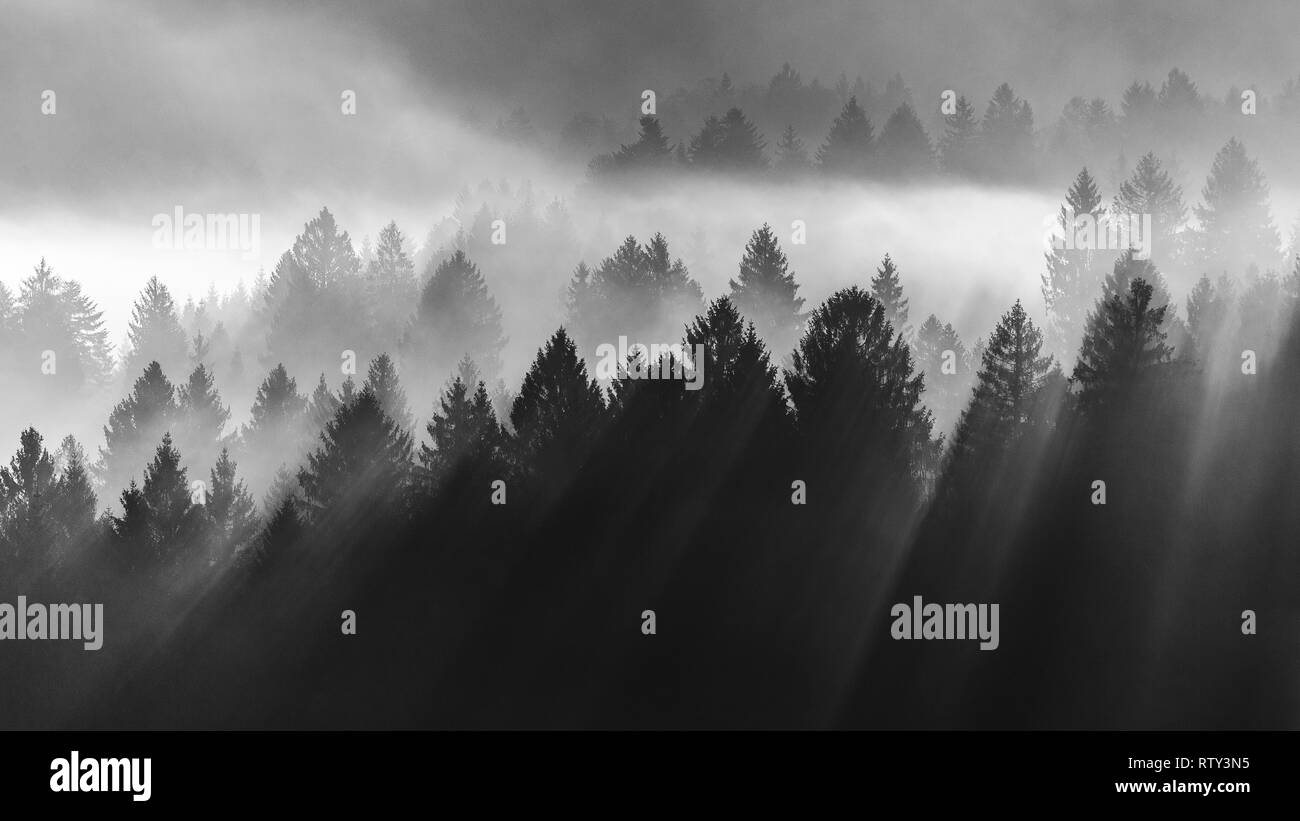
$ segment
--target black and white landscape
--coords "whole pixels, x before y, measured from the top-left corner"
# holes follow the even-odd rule
[[[782,1],[94,2],[19,0],[0,11],[0,718],[0,729],[669,728],[1300,729],[1300,60],[1292,59],[1300,7],[1290,2],[863,2]]]

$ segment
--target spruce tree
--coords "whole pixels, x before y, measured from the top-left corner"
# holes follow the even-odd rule
[[[802,306],[806,300],[795,295],[799,286],[775,235],[769,225],[765,223],[754,231],[745,249],[737,278],[729,280],[730,298],[741,314],[754,323],[758,333],[773,350],[784,352],[791,348],[803,322]]]
[[[792,367],[784,375],[798,426],[806,442],[812,465],[827,459],[829,465],[849,465],[857,479],[878,490],[887,487],[916,492],[931,455],[931,415],[921,402],[924,378],[915,371],[910,349],[886,318],[885,307],[872,295],[855,286],[835,293],[812,313],[806,331],[794,353]]]
[[[1193,208],[1201,227],[1198,238],[1200,262],[1212,274],[1241,272],[1253,264],[1264,270],[1278,265],[1281,241],[1271,215],[1269,204],[1269,189],[1257,162],[1247,156],[1243,143],[1233,138],[1216,155],[1206,184],[1202,191],[1204,203]]]
[[[1153,286],[1142,278],[1129,280],[1127,292],[1113,292],[1102,298],[1090,317],[1072,380],[1078,387],[1077,403],[1085,413],[1094,417],[1100,411],[1123,403],[1139,380],[1152,369],[1170,361],[1173,350],[1165,343],[1166,333],[1162,330],[1168,305],[1153,303]]]
[[[908,322],[909,300],[903,297],[903,288],[898,270],[889,255],[885,255],[881,266],[871,280],[871,293],[874,298],[883,308],[885,317],[897,334],[901,334],[906,341],[911,338],[912,329]]]
[[[776,147],[776,161],[774,165],[774,170],[778,176],[785,178],[797,177],[807,171],[810,166],[808,155],[803,141],[798,135],[793,125],[787,125]]]
[[[367,301],[370,311],[369,319],[375,326],[372,336],[382,342],[395,343],[400,332],[410,319],[419,294],[414,265],[407,252],[405,238],[394,222],[390,222],[379,234],[373,257],[368,263],[366,274]]]
[[[876,143],[876,155],[879,170],[884,175],[897,178],[925,175],[933,172],[935,163],[933,148],[920,120],[911,106],[904,103],[893,112],[886,122]]]
[[[961,96],[956,100],[954,112],[945,116],[945,132],[939,143],[939,160],[941,168],[949,174],[961,176],[972,176],[980,170],[979,121],[974,107],[965,96]]]
[[[259,526],[255,503],[241,480],[236,477],[237,464],[230,458],[228,450],[224,448],[210,472],[210,482],[205,509],[209,534],[209,563],[213,565],[223,564],[250,543],[256,534]]]
[[[817,152],[816,159],[822,171],[833,176],[851,177],[862,176],[872,169],[874,131],[871,124],[855,97],[851,97],[833,123],[825,142]]]
[[[1178,244],[1181,238],[1179,233],[1187,221],[1188,211],[1183,201],[1182,190],[1162,167],[1154,152],[1148,152],[1139,161],[1130,178],[1122,183],[1114,200],[1113,211],[1121,218],[1130,215],[1150,215],[1151,223],[1150,251],[1152,259],[1161,263],[1160,268],[1181,265],[1183,256]]]
[[[427,278],[405,339],[404,351],[428,373],[440,380],[451,373],[462,356],[468,354],[475,360],[487,378],[495,378],[500,372],[500,353],[505,344],[500,310],[477,266],[459,249],[427,273]]]
[[[174,398],[175,390],[157,362],[151,362],[134,384],[131,394],[115,406],[104,429],[105,445],[100,450],[99,478],[105,488],[125,488],[129,477],[138,476],[154,451],[154,444],[174,423],[177,410]]]
[[[384,413],[391,419],[396,422],[403,431],[410,431],[414,421],[408,405],[406,394],[400,383],[396,367],[391,358],[385,353],[381,353],[371,361],[363,387],[374,393]]]
[[[1047,314],[1047,337],[1049,349],[1062,358],[1073,357],[1081,339],[1088,312],[1094,300],[1106,266],[1111,256],[1109,252],[1100,250],[1096,242],[1083,244],[1090,247],[1079,247],[1078,237],[1086,236],[1085,219],[1095,226],[1101,226],[1105,214],[1095,181],[1085,166],[1080,172],[1067,192],[1065,201],[1058,213],[1057,224],[1060,233],[1053,248],[1045,254],[1047,271],[1041,278],[1041,288]],[[1071,243],[1063,242],[1068,234],[1075,238]]]
[[[157,361],[165,372],[182,373],[188,363],[187,350],[189,346],[185,332],[180,323],[170,291],[155,277],[150,278],[140,296],[133,305],[129,329],[129,348],[125,360],[125,372],[131,374],[140,372],[152,361]]]
[[[1043,353],[1043,336],[1018,301],[1001,317],[984,348],[972,398],[958,425],[949,457],[954,460],[993,455],[997,450],[1006,448],[1019,438],[1030,425],[1046,421],[1034,417],[1042,408],[1038,400],[1052,370],[1052,357]]]
[[[12,314],[15,347],[11,350],[18,373],[39,374],[38,378],[26,382],[26,386],[46,394],[65,395],[86,389],[93,389],[109,384],[113,367],[112,351],[102,313],[91,299],[83,294],[79,282],[60,278],[42,257],[33,274],[22,281]],[[42,372],[40,366],[45,364],[48,351],[55,355],[53,373]]]
[[[189,455],[190,463],[200,475],[215,462],[218,454],[223,448],[223,429],[230,416],[230,410],[222,404],[213,376],[204,365],[200,364],[191,373],[186,383],[179,391],[178,409],[175,426],[178,449]]]
[[[51,558],[59,532],[51,510],[56,484],[55,462],[43,445],[43,437],[32,427],[21,432],[19,449],[6,467],[0,468],[0,553],[0,564],[7,577],[39,567]]]
[[[984,154],[984,167],[995,179],[1004,180],[1017,179],[1025,176],[1026,158],[1031,157],[1033,148],[1033,114],[1028,102],[1018,98],[1008,84],[1003,83],[996,89],[983,117],[980,136]]]
[[[426,428],[431,444],[421,444],[419,456],[421,478],[427,493],[433,493],[458,475],[483,472],[501,466],[503,438],[486,386],[480,380],[471,394],[469,384],[458,374],[443,394]]]
[[[318,517],[331,513],[345,514],[347,506],[368,506],[394,513],[403,508],[411,473],[411,436],[382,411],[377,395],[368,387],[363,387],[353,401],[341,404],[334,417],[320,434],[318,448],[308,456],[308,464],[299,471],[298,477],[308,511]]]
[[[591,449],[605,419],[605,404],[599,385],[589,377],[584,362],[578,357],[575,345],[564,329],[560,327],[539,351],[516,396],[510,414],[518,463],[524,470],[549,483],[563,481],[582,465]]]

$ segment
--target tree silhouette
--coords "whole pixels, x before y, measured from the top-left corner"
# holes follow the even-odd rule
[[[729,280],[730,297],[736,308],[747,318],[753,322],[760,335],[777,351],[786,351],[791,347],[803,321],[802,308],[805,299],[796,296],[798,285],[774,233],[765,222],[759,229],[755,230],[746,246],[737,278]]]
[[[974,107],[965,96],[960,96],[956,101],[953,113],[945,115],[945,132],[939,143],[939,156],[942,169],[950,174],[971,176],[978,171],[980,162],[979,123]]]
[[[851,97],[833,123],[825,143],[819,149],[816,156],[817,162],[824,172],[838,176],[862,176],[872,169],[874,130],[864,111],[859,105],[856,97]]]
[[[1045,254],[1047,271],[1043,276],[1041,288],[1048,319],[1048,348],[1061,356],[1073,356],[1081,339],[1087,316],[1102,278],[1102,272],[1111,255],[1093,243],[1091,247],[1078,247],[1078,242],[1064,243],[1065,236],[1073,234],[1077,239],[1083,220],[1091,220],[1094,226],[1101,225],[1105,214],[1094,179],[1085,167],[1080,172],[1067,192],[1065,201],[1058,213],[1057,225],[1062,235],[1058,244]]]
[[[912,329],[908,322],[908,314],[909,300],[903,297],[903,287],[896,265],[887,253],[881,266],[871,280],[871,294],[884,310],[885,318],[904,339],[910,339]]]
[[[157,362],[150,362],[135,382],[131,394],[115,406],[104,430],[105,444],[100,450],[100,462],[98,472],[105,488],[124,487],[129,477],[137,476],[154,451],[153,444],[174,424],[176,411],[173,387]]]
[[[575,345],[564,329],[560,327],[540,350],[525,377],[511,409],[511,422],[515,432],[514,440],[518,463],[522,469],[552,486],[571,476],[584,462],[604,421],[605,405],[599,386],[589,377],[584,362],[578,357]]]
[[[385,414],[399,425],[402,430],[411,431],[414,421],[408,405],[406,394],[400,383],[396,367],[387,353],[381,353],[371,361],[363,388],[368,388],[375,396]]]
[[[352,402],[342,404],[320,435],[320,445],[308,457],[308,464],[299,471],[298,477],[309,514],[318,518],[328,512],[342,515],[352,507],[347,503],[354,488],[367,488],[366,498],[381,509],[393,511],[403,504],[411,473],[411,436],[384,413],[373,390],[364,386]]]
[[[140,296],[134,303],[129,328],[129,348],[125,360],[125,372],[129,374],[141,371],[152,361],[158,362],[166,372],[183,373],[188,360],[187,356],[188,340],[178,318],[175,304],[169,291],[155,276],[150,278]]]
[[[905,102],[893,112],[886,122],[876,143],[877,164],[883,174],[893,177],[910,177],[932,173],[935,165],[934,153],[928,136],[914,109]]]
[[[461,251],[456,251],[452,256],[440,262],[428,276],[406,337],[404,351],[422,366],[425,372],[441,378],[451,373],[462,355],[469,354],[489,378],[495,378],[500,370],[500,353],[505,344],[500,310],[477,266]]]
[[[1121,402],[1147,370],[1168,362],[1173,351],[1165,342],[1166,334],[1162,330],[1168,305],[1152,305],[1153,288],[1145,279],[1136,278],[1128,281],[1128,292],[1114,292],[1103,297],[1090,317],[1072,379],[1078,386],[1078,404],[1085,413],[1092,414]]]

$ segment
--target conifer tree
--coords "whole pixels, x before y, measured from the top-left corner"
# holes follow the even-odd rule
[[[1150,215],[1152,235],[1149,239],[1152,259],[1162,263],[1160,267],[1176,266],[1182,263],[1182,253],[1177,244],[1180,239],[1179,233],[1187,221],[1188,211],[1183,201],[1182,190],[1162,167],[1154,152],[1148,152],[1139,161],[1130,178],[1122,183],[1115,198],[1113,209],[1121,218],[1127,215]]]
[[[152,361],[160,362],[165,372],[183,372],[187,361],[188,340],[177,315],[175,304],[169,291],[156,277],[151,277],[133,306],[129,329],[129,347],[125,360],[126,374],[142,371]]]
[[[908,322],[908,314],[909,300],[903,297],[903,288],[897,267],[887,253],[881,266],[871,280],[871,294],[884,310],[885,319],[891,324],[895,333],[901,334],[906,341],[911,337],[912,329]]]
[[[564,329],[560,327],[539,351],[514,400],[510,415],[519,466],[550,483],[561,481],[582,465],[591,449],[605,418],[605,405],[600,388],[588,375],[587,368],[577,354],[576,346]]]
[[[205,509],[209,534],[209,563],[215,565],[224,564],[235,554],[249,544],[256,534],[259,526],[255,504],[244,484],[236,475],[236,464],[230,457],[228,450],[224,448],[210,472],[210,482]]]
[[[413,423],[413,418],[408,405],[406,394],[400,383],[396,367],[391,358],[385,353],[381,353],[371,361],[363,388],[367,388],[374,393],[384,413],[405,431],[411,431]]]
[[[812,313],[807,330],[793,355],[793,366],[784,375],[799,429],[808,443],[813,463],[825,458],[838,465],[851,464],[857,475],[877,488],[888,486],[920,490],[911,480],[920,480],[934,449],[930,440],[932,417],[920,401],[924,378],[915,371],[910,349],[888,320],[883,304],[857,286],[837,291]]]
[[[930,174],[934,169],[934,153],[928,136],[917,114],[909,104],[904,103],[893,112],[886,122],[876,143],[876,155],[881,173],[893,177],[906,177]]]
[[[775,235],[768,224],[764,223],[760,228],[754,231],[745,249],[737,278],[729,280],[730,298],[737,310],[754,324],[760,336],[775,350],[784,352],[791,348],[803,322],[802,306],[805,300],[795,295],[799,286]]]
[[[942,323],[932,313],[917,331],[915,342],[916,363],[924,378],[925,389],[924,400],[933,413],[935,431],[950,432],[969,398],[969,390],[973,380],[973,369],[970,356],[952,325]]]
[[[1100,249],[1097,242],[1078,242],[1081,237],[1086,239],[1088,230],[1084,220],[1096,227],[1104,220],[1104,211],[1095,181],[1086,167],[1081,170],[1068,191],[1057,218],[1059,233],[1052,249],[1046,253],[1046,272],[1042,277],[1042,292],[1047,314],[1047,337],[1049,349],[1062,357],[1073,357],[1078,347],[1089,310],[1096,296],[1110,253]],[[1073,235],[1070,244],[1064,241],[1067,235]]]
[[[0,468],[0,565],[8,577],[22,570],[35,568],[50,558],[59,532],[51,512],[51,506],[56,488],[55,463],[43,444],[43,437],[30,426],[21,433],[19,449],[6,467]]]
[[[80,285],[77,281],[60,278],[42,257],[31,276],[23,280],[13,310],[14,362],[24,364],[19,373],[30,373],[45,362],[46,352],[54,353],[55,373],[41,373],[38,381],[28,381],[27,385],[45,391],[54,390],[63,394],[108,384],[113,366],[111,348],[101,312],[91,299],[82,293]]]
[[[414,266],[407,252],[405,238],[394,222],[390,222],[379,234],[373,257],[368,263],[366,272],[367,302],[370,308],[370,319],[375,325],[375,338],[388,343],[396,343],[401,330],[410,319],[419,295]]]
[[[1040,392],[1047,383],[1052,367],[1052,357],[1043,353],[1043,336],[1018,301],[1002,316],[983,350],[976,383],[970,403],[963,413],[954,437],[950,458],[959,461],[971,457],[990,456],[1017,440],[1030,425],[1047,421],[1034,417],[1041,412]]]
[[[426,427],[432,445],[421,444],[419,455],[422,481],[427,492],[432,493],[461,472],[481,471],[501,464],[504,441],[489,395],[483,382],[477,382],[472,394],[467,382],[458,374],[447,388]]]
[[[941,168],[948,174],[970,176],[978,172],[980,159],[979,130],[979,120],[972,105],[965,96],[960,96],[956,101],[953,113],[945,115],[945,132],[939,143],[939,159]]]
[[[851,97],[832,125],[826,141],[817,152],[816,159],[823,172],[837,176],[862,176],[872,169],[874,131],[868,118],[855,97]]]
[[[203,470],[214,463],[219,452],[223,447],[223,429],[230,416],[230,410],[222,404],[213,376],[204,365],[200,364],[191,373],[186,383],[179,391],[178,412],[175,426],[178,449],[189,455],[190,462],[201,475]]]
[[[150,362],[135,382],[131,394],[115,406],[104,429],[105,444],[100,450],[99,476],[105,488],[125,487],[130,477],[138,476],[154,451],[153,444],[175,423],[176,407],[172,383],[168,380],[157,362]]]
[[[437,264],[429,274],[406,337],[405,350],[428,373],[441,377],[450,374],[463,355],[470,355],[488,378],[495,378],[500,372],[500,353],[505,344],[500,310],[477,266],[460,250]]]
[[[787,124],[786,128],[781,137],[776,147],[776,160],[774,169],[778,176],[789,178],[798,176],[807,171],[810,166],[808,155],[803,141],[798,135],[793,125]]]
[[[320,434],[319,445],[308,457],[308,464],[299,471],[298,477],[308,511],[318,517],[350,505],[366,505],[393,512],[402,509],[411,473],[411,436],[384,413],[373,390],[363,387],[353,401],[341,404],[334,417]],[[364,490],[364,497],[355,495]]]
[[[1025,176],[1025,158],[1032,156],[1033,142],[1033,112],[1028,102],[1018,98],[1008,84],[1003,83],[995,91],[982,120],[980,137],[984,152],[984,167],[995,179],[1008,180]]]
[[[1199,241],[1200,263],[1213,274],[1226,272],[1233,274],[1255,264],[1261,269],[1275,267],[1279,261],[1280,238],[1269,209],[1269,189],[1257,162],[1247,156],[1243,143],[1233,138],[1216,154],[1206,185],[1202,190],[1204,204],[1193,208],[1200,224]]]
[[[1140,378],[1151,369],[1170,361],[1173,350],[1165,343],[1166,333],[1162,330],[1168,305],[1153,303],[1153,287],[1142,278],[1129,279],[1127,292],[1112,292],[1101,299],[1090,317],[1072,380],[1078,387],[1078,405],[1087,414],[1092,415],[1123,402]]]

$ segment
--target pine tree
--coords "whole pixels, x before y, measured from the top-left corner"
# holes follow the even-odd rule
[[[440,398],[439,403],[426,427],[432,446],[422,443],[419,454],[421,479],[427,493],[434,493],[459,474],[480,472],[501,466],[504,439],[485,385],[480,380],[471,395],[468,381],[457,375]]]
[[[1204,203],[1193,208],[1200,224],[1199,241],[1200,261],[1211,273],[1243,271],[1252,264],[1264,269],[1277,266],[1279,259],[1280,238],[1271,215],[1268,201],[1269,189],[1257,162],[1247,156],[1244,145],[1233,137],[1216,155],[1206,184],[1202,191]]]
[[[265,363],[284,362],[290,370],[312,372],[337,365],[337,352],[344,349],[359,350],[370,344],[367,327],[357,328],[357,308],[366,303],[360,260],[346,231],[341,231],[327,208],[323,208],[316,218],[307,223],[291,249],[282,256],[268,283],[261,312],[267,331]]]
[[[776,160],[774,168],[777,175],[784,178],[797,177],[808,170],[810,164],[805,146],[792,125],[787,124],[786,128],[776,148]]]
[[[1094,226],[1101,226],[1104,212],[1095,182],[1085,166],[1080,172],[1068,191],[1057,218],[1061,241],[1046,254],[1046,272],[1040,280],[1048,320],[1047,327],[1048,348],[1062,358],[1073,356],[1081,339],[1088,312],[1092,304],[1110,255],[1097,247],[1100,243],[1072,242],[1068,248],[1064,238],[1072,233],[1076,241],[1085,230],[1084,219]]]
[[[883,174],[893,177],[906,177],[933,173],[935,162],[933,148],[920,120],[911,106],[904,102],[888,118],[876,144],[878,167]]]
[[[942,323],[932,313],[917,331],[915,342],[916,365],[924,377],[925,391],[923,399],[934,415],[934,429],[942,433],[951,431],[966,403],[974,374],[970,356],[952,325]]]
[[[257,389],[249,420],[241,429],[242,451],[251,454],[264,454],[285,446],[286,442],[301,438],[300,424],[307,407],[307,400],[298,393],[296,380],[288,375],[287,370],[281,362],[271,370]],[[336,409],[331,405],[327,413],[322,411],[321,427]],[[324,378],[322,373],[320,387],[324,387]],[[328,389],[324,388],[325,395],[329,396]]]
[[[1165,322],[1167,304],[1154,305],[1152,286],[1140,277],[1129,281],[1127,292],[1109,294],[1100,300],[1096,309],[1090,317],[1072,380],[1078,387],[1078,405],[1086,414],[1094,415],[1100,410],[1121,403],[1147,371],[1171,360],[1172,349],[1165,344],[1166,334],[1160,328]]]
[[[154,443],[174,424],[177,411],[172,383],[168,380],[157,362],[151,362],[134,384],[131,394],[115,406],[104,430],[105,444],[100,450],[99,478],[106,489],[124,487],[130,477],[137,476],[154,451]]]
[[[1117,215],[1151,215],[1150,249],[1152,258],[1161,262],[1164,267],[1180,264],[1182,259],[1179,234],[1186,222],[1188,213],[1183,201],[1181,186],[1176,185],[1152,152],[1148,152],[1139,161],[1130,178],[1122,183],[1115,198],[1113,208]]]
[[[589,378],[587,370],[567,332],[560,327],[539,351],[524,379],[509,416],[514,430],[518,464],[553,487],[577,470],[585,460],[603,423],[606,409],[600,388],[594,380]]]
[[[27,382],[31,388],[63,395],[84,389],[104,386],[109,382],[113,366],[111,349],[102,314],[93,301],[83,294],[79,282],[59,278],[43,257],[31,276],[23,280],[14,309],[13,319],[17,336],[14,361],[22,365],[20,373],[40,373],[39,379]],[[40,372],[39,366],[45,363],[47,351],[54,353],[56,369],[53,374]]]
[[[760,170],[766,167],[767,163],[763,153],[765,143],[754,124],[748,120],[740,109],[733,107],[720,119],[715,116],[708,117],[698,134],[691,138],[687,155],[692,166],[713,170],[742,172]]]
[[[396,367],[387,353],[381,353],[371,361],[363,388],[374,393],[384,413],[391,419],[396,422],[403,431],[411,431],[414,421],[408,405],[406,394],[400,383]]]
[[[209,537],[209,563],[213,565],[224,564],[234,555],[248,545],[257,533],[259,525],[255,504],[244,484],[236,475],[236,463],[230,458],[228,450],[224,448],[210,472],[210,486],[205,507]]]
[[[201,364],[191,372],[186,384],[179,391],[178,411],[176,419],[177,442],[179,450],[188,454],[192,464],[200,472],[214,463],[219,451],[223,449],[223,429],[230,416],[230,410],[222,404],[220,395],[215,386],[214,376]]]
[[[961,96],[956,100],[954,112],[945,116],[945,132],[939,143],[939,155],[941,168],[949,174],[967,176],[973,176],[978,172],[980,163],[979,122],[974,107],[965,96]]]
[[[22,571],[37,568],[50,559],[59,533],[51,512],[56,486],[54,461],[43,445],[43,437],[33,428],[29,427],[20,434],[20,448],[11,459],[7,467],[0,468],[0,531],[0,569],[10,579]]]
[[[703,303],[703,292],[682,261],[671,256],[666,238],[657,233],[647,244],[639,245],[634,237],[628,236],[613,255],[604,259],[594,273],[580,265],[570,286],[566,321],[587,350],[592,350],[601,343],[615,343],[621,334],[633,342],[674,337],[682,319],[697,314]]]
[[[985,169],[997,179],[1004,180],[1024,177],[1026,158],[1032,156],[1033,144],[1033,114],[1028,102],[1018,98],[1008,84],[1003,83],[996,90],[986,110],[981,127],[981,142],[984,148]]]
[[[873,156],[873,128],[864,111],[859,105],[856,97],[851,97],[833,123],[826,141],[817,152],[816,159],[822,170],[829,174],[840,176],[861,176],[871,171]]]
[[[1052,357],[1043,353],[1043,336],[1018,301],[1002,316],[983,350],[976,385],[969,405],[963,414],[954,435],[950,457],[955,463],[975,457],[991,456],[999,450],[1004,450],[1019,438],[1030,425],[1046,421],[1036,417],[1042,410],[1040,395],[1052,370]]]
[[[488,378],[495,378],[500,371],[500,353],[505,344],[500,310],[477,266],[461,251],[456,251],[452,256],[442,261],[429,273],[405,340],[405,352],[420,363],[422,370],[440,379],[450,373],[463,355],[470,355]]]
[[[331,513],[345,514],[347,505],[363,505],[393,512],[403,506],[411,471],[412,438],[384,413],[375,392],[364,386],[352,402],[341,404],[334,417],[320,434],[320,445],[308,457],[308,465],[300,469],[298,476],[308,510],[316,517]]]
[[[1122,117],[1127,127],[1131,129],[1143,126],[1150,122],[1156,108],[1156,93],[1149,83],[1134,81],[1124,93],[1121,105]]]
[[[285,554],[298,545],[306,530],[300,512],[300,503],[291,496],[283,499],[272,511],[265,527],[249,546],[237,553],[234,559],[237,565],[245,571],[265,572],[271,567],[278,564]]]
[[[397,342],[396,336],[390,329],[403,329],[410,319],[419,294],[414,266],[406,250],[406,240],[394,221],[390,223],[380,232],[373,259],[368,263],[366,282],[370,319],[375,324],[374,338],[390,342]]]
[[[1188,327],[1198,359],[1203,362],[1207,361],[1221,341],[1231,314],[1234,297],[1232,281],[1225,276],[1220,277],[1217,290],[1207,275],[1202,275],[1197,282],[1187,300]]]
[[[764,224],[754,232],[746,246],[737,278],[729,280],[730,297],[736,308],[755,325],[757,331],[773,350],[786,351],[792,346],[803,322],[802,306],[806,300],[796,295],[798,285],[775,235],[768,224]]]
[[[178,318],[175,304],[169,291],[155,276],[150,278],[140,296],[134,303],[129,328],[129,349],[125,359],[125,370],[127,374],[140,372],[152,361],[157,361],[165,372],[183,373],[187,362],[188,340]]]
[[[307,415],[314,438],[334,417],[342,403],[339,397],[329,389],[322,372],[314,390],[307,409]]]
[[[71,543],[80,539],[88,533],[94,522],[97,498],[93,488],[84,450],[73,436],[67,435],[61,443],[57,460],[59,466],[58,475],[52,494],[51,513],[64,543]]]
[[[693,354],[702,348],[704,355],[702,386],[700,390],[687,393],[687,399],[697,401],[722,425],[732,426],[734,431],[752,436],[751,442],[770,441],[773,430],[763,428],[764,424],[783,424],[789,422],[784,389],[777,367],[771,362],[767,348],[752,322],[747,322],[731,299],[720,296],[710,304],[705,314],[697,317],[687,327],[684,341],[685,349]],[[702,363],[692,362],[693,367],[700,368]]]
[[[594,158],[589,168],[594,177],[612,173],[647,172],[665,169],[673,164],[673,153],[657,117],[650,115],[644,115],[639,119],[640,131],[637,141],[630,145],[623,145],[611,155],[604,155]]]
[[[924,378],[915,371],[910,349],[886,318],[885,307],[874,297],[856,286],[836,292],[814,311],[785,376],[798,427],[807,443],[806,450],[811,465],[826,464],[826,470],[852,470],[853,476],[829,478],[852,483],[856,493],[863,482],[873,491],[917,493],[928,463],[932,458],[931,416],[920,401]]]
[[[903,297],[903,289],[897,267],[887,253],[881,266],[871,280],[871,295],[883,307],[886,319],[897,334],[901,334],[905,340],[910,339],[913,330],[908,323],[908,314],[909,300]]]

